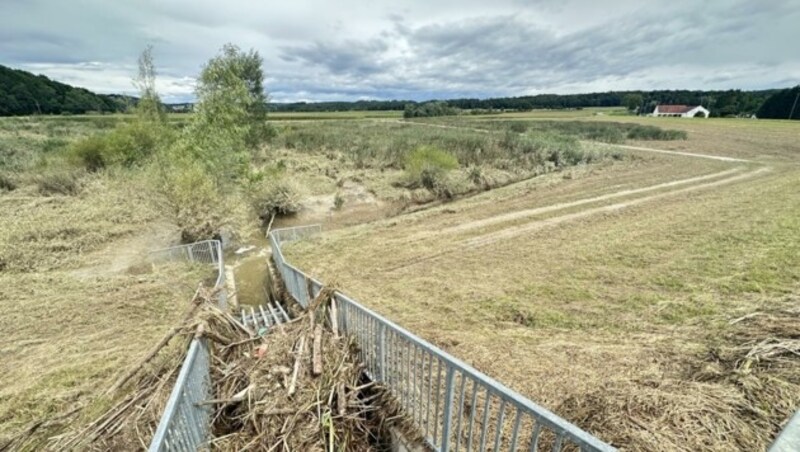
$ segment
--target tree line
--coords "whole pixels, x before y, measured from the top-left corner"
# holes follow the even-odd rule
[[[464,98],[418,102],[411,100],[374,100],[315,102],[271,103],[268,109],[279,112],[311,112],[401,110],[407,116],[424,116],[432,110],[439,111],[452,109],[490,112],[500,110],[523,111],[537,109],[576,109],[592,107],[626,107],[630,110],[642,114],[651,113],[657,104],[675,104],[702,105],[711,111],[711,116],[723,117],[740,116],[778,117],[787,118],[791,107],[783,105],[795,101],[791,93],[781,94],[784,90],[773,89],[756,91],[730,90],[720,91],[692,90],[615,91],[579,94],[543,94],[528,96],[488,98]],[[25,71],[13,69],[0,65],[0,116],[43,114],[81,114],[89,112],[124,112],[137,101],[134,97],[117,95],[99,95],[82,88],[77,88],[52,80],[42,75],[35,75]],[[762,108],[769,98],[780,95],[791,99],[772,102],[779,107]],[[191,111],[190,104],[181,104],[175,108],[165,106],[168,111]]]
[[[593,93],[561,95],[557,94],[544,94],[529,96],[489,98],[488,99],[466,98],[420,102],[408,100],[364,100],[353,102],[318,102],[274,103],[270,105],[272,111],[287,112],[319,112],[365,110],[396,110],[410,113],[423,110],[427,104],[445,102],[449,107],[465,110],[508,110],[523,111],[537,109],[573,109],[593,107],[617,107],[624,106],[642,113],[651,113],[657,104],[675,104],[702,105],[711,110],[713,116],[749,116],[756,113],[765,100],[781,90],[744,91],[740,90],[713,91],[667,90],[655,90],[653,91],[614,91]],[[631,108],[631,100],[635,100],[635,105]]]
[[[122,112],[127,108],[130,98],[117,95],[99,95],[82,88],[78,88],[52,80],[43,75],[37,75],[21,70],[14,69],[0,65],[0,116],[8,116],[42,114],[83,114],[89,112]]]

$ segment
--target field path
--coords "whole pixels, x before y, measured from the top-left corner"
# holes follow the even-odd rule
[[[748,163],[752,161],[745,159],[707,154],[679,151],[675,151],[658,149],[636,146],[617,144],[612,144],[593,141],[582,141],[582,143],[586,143],[604,146],[607,147],[614,147],[632,150],[674,155],[709,159],[728,162]]]
[[[471,221],[439,230],[438,233],[458,233],[495,224],[512,221],[551,212],[616,198],[648,192],[702,181],[726,176],[741,170],[739,167],[715,173],[684,179],[677,180],[639,188],[622,190],[615,192],[579,200],[530,209],[521,210],[484,219]]]
[[[625,190],[609,194],[568,203],[562,203],[526,211],[515,212],[472,222],[449,228],[451,232],[461,232],[479,227],[503,222],[582,205],[587,203],[605,200],[627,195],[647,192],[661,188],[677,186],[714,179],[709,182],[702,183],[616,203],[601,206],[557,216],[533,221],[474,236],[455,242],[432,254],[416,256],[380,271],[393,271],[436,259],[446,255],[488,245],[524,234],[603,213],[609,213],[668,197],[721,186],[745,180],[771,171],[770,167],[761,167],[739,174],[741,168],[736,168],[703,176],[669,182],[639,189]],[[439,233],[429,234],[428,238],[436,237]],[[447,229],[439,232],[446,233]]]

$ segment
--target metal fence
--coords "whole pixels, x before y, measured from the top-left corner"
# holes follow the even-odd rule
[[[219,306],[224,309],[227,303],[227,295],[225,289],[225,271],[222,246],[220,240],[206,240],[198,242],[157,250],[150,253],[150,259],[153,263],[172,261],[185,261],[193,263],[210,264],[214,266],[217,272],[214,288],[217,290]]]
[[[209,360],[209,353],[205,339],[194,339],[191,343],[172,392],[153,438],[149,447],[149,451],[197,451],[207,442],[210,435],[211,406],[200,405],[200,401],[208,400],[211,388]]]
[[[340,292],[333,294],[337,305],[339,330],[344,333],[352,335],[359,347],[359,357],[371,378],[382,383],[397,398],[406,414],[433,449],[438,451],[463,450],[495,450],[526,451],[577,449],[583,451],[614,451],[613,447],[603,442],[461,361],[370,310]],[[320,232],[320,226],[275,230],[270,235],[274,260],[291,296],[303,306],[321,290],[322,284],[288,263],[281,250],[281,244]]]
[[[195,451],[204,446],[210,436],[210,407],[201,405],[201,401],[209,399],[211,385],[210,381],[209,352],[204,338],[192,340],[171,394],[150,445],[148,451]],[[225,273],[221,243],[216,239],[179,246],[151,252],[151,259],[155,262],[180,260],[214,265],[217,271],[217,276],[214,287],[218,292],[218,301],[221,308],[225,308],[227,299],[225,288]]]

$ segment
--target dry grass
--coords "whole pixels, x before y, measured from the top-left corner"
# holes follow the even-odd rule
[[[0,333],[3,337],[0,365],[0,446],[20,433],[29,432],[22,443],[15,443],[14,449],[39,450],[68,424],[78,421],[116,403],[116,399],[99,397],[98,388],[108,387],[117,374],[137,360],[177,317],[200,279],[206,277],[207,269],[187,271],[186,266],[153,268],[145,263],[146,251],[171,244],[175,231],[159,222],[157,212],[146,200],[146,191],[134,188],[140,183],[136,174],[86,176],[83,190],[75,196],[40,196],[31,185],[0,196],[0,297],[3,301],[3,315],[0,319]]]
[[[790,159],[797,143],[773,132],[773,128],[797,131],[782,123],[758,122],[741,132],[731,131],[713,121],[684,123],[690,139],[680,144],[687,151],[736,156],[767,161],[770,170],[758,172],[759,162],[748,165],[639,153],[642,159],[585,168],[569,178],[546,176],[410,215],[327,233],[320,239],[288,246],[288,257],[324,281],[332,280],[363,302],[604,439],[627,450],[758,450],[766,448],[788,415],[800,404],[800,367],[793,324],[797,313],[800,275],[800,197],[795,185],[800,173]],[[609,199],[609,194],[732,170],[737,172]],[[761,315],[731,324],[731,320],[757,312]],[[666,128],[682,128],[682,123],[673,120]],[[474,240],[500,235],[501,241]],[[535,211],[558,203],[566,207]],[[763,142],[758,148],[745,144]]]

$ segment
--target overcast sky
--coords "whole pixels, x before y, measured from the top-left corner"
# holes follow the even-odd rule
[[[742,1],[540,0],[273,1],[235,0],[0,0],[0,64],[44,74],[54,79],[104,93],[133,93],[131,82],[137,56],[147,44],[154,44],[161,96],[169,103],[193,99],[193,81],[203,63],[227,42],[258,50],[264,59],[267,89],[275,101],[456,98],[637,89],[760,89],[800,84],[800,0],[746,0]]]

